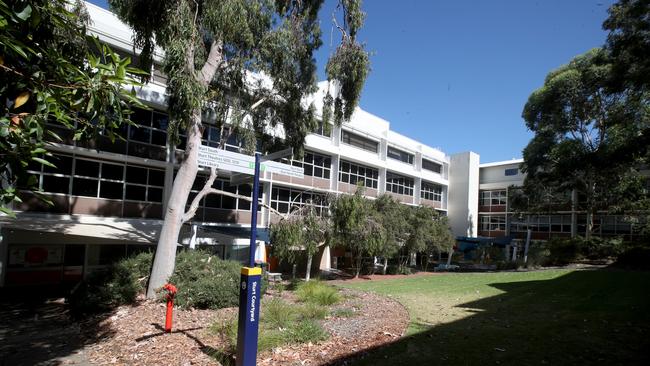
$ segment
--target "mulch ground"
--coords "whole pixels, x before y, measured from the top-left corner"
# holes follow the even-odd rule
[[[106,365],[110,364],[125,365],[209,365],[227,364],[232,360],[220,350],[225,349],[225,341],[209,330],[210,325],[219,320],[236,316],[236,308],[217,310],[188,310],[174,309],[174,333],[166,334],[163,330],[165,307],[162,303],[144,302],[136,306],[121,307],[111,316],[99,321],[100,329],[106,329],[105,336],[93,334],[99,340],[84,349],[90,363]],[[362,354],[365,350],[394,341],[402,336],[409,322],[408,312],[403,306],[394,300],[377,295],[341,288],[345,300],[335,307],[353,310],[354,315],[346,318],[329,317],[321,322],[330,335],[327,340],[316,344],[287,345],[258,355],[258,365],[323,365],[334,364],[343,359]],[[273,296],[291,297],[290,293],[285,290],[284,295],[270,294],[267,299]]]

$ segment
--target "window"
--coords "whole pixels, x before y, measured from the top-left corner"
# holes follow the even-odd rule
[[[386,189],[387,191],[399,194],[413,196],[414,186],[414,180],[411,178],[388,172],[387,171],[386,178]]]
[[[38,176],[39,186],[43,191],[50,193],[68,194],[85,197],[154,202],[163,202],[164,170],[112,163],[79,158],[74,159],[70,156],[62,155],[56,155],[49,160],[58,167],[56,169],[38,164],[27,168],[28,172]],[[70,180],[72,180],[72,186],[70,191]]]
[[[437,173],[441,173],[442,171],[442,165],[432,161],[424,159],[422,159],[422,169],[428,170]]]
[[[501,215],[481,215],[479,218],[479,230],[484,231],[505,231],[506,224],[506,220],[505,216]]]
[[[479,200],[480,202],[480,206],[499,206],[506,205],[507,199],[507,195],[506,190],[496,190],[492,191],[481,191]]]
[[[439,185],[423,181],[421,189],[421,198],[423,199],[440,202],[442,199],[442,187]]]
[[[318,125],[312,132],[312,133],[323,136],[327,137],[331,137],[331,130],[332,126],[329,124],[324,124],[322,120],[321,122],[319,119]]]
[[[166,146],[167,138],[167,130],[169,126],[169,122],[168,115],[155,111],[150,111],[134,108],[134,113],[130,116],[131,120],[138,126],[129,125],[128,130],[128,139],[130,140],[153,145]]]
[[[369,151],[376,153],[378,152],[378,142],[352,133],[347,131],[343,130],[341,136],[341,141],[347,144]]]
[[[408,164],[413,164],[414,159],[414,155],[398,149],[393,147],[389,146],[387,150],[387,157],[404,162]]]
[[[204,124],[204,129],[202,137],[202,144],[208,146],[218,148],[220,145],[221,133],[221,129],[217,128],[217,127],[212,125]]]
[[[331,171],[331,156],[323,155],[308,151],[306,151],[302,160],[295,160],[281,159],[282,163],[290,164],[297,167],[302,167],[304,170],[304,175],[308,176],[312,176],[325,179],[330,179]]]
[[[313,205],[316,209],[318,215],[328,215],[329,201],[326,194],[299,190],[293,188],[273,187],[271,195],[271,207],[276,210],[284,214],[291,212],[307,204]]]
[[[505,169],[505,176],[514,176],[518,175],[519,171],[518,168],[508,168],[510,169]]]
[[[200,202],[199,207],[222,209],[229,210],[245,210],[249,211],[251,207],[251,201],[244,199],[236,198],[220,194],[209,194]],[[250,185],[246,184],[235,186],[231,186],[228,181],[220,179],[216,179],[211,187],[238,195],[252,198],[252,190]],[[188,199],[188,206],[192,202],[197,194],[203,187],[207,179],[207,175],[203,174],[199,174],[196,178],[190,192]],[[261,206],[257,209],[261,211]],[[260,197],[262,194],[260,191]]]
[[[339,181],[345,183],[355,185],[360,184],[368,188],[378,189],[378,170],[376,169],[356,164],[343,160],[341,160],[339,164]]]

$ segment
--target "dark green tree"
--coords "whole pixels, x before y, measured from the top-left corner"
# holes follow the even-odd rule
[[[134,103],[140,105],[130,87],[139,84],[128,75],[139,72],[129,66],[130,59],[119,56],[86,35],[87,16],[81,1],[74,4],[63,0],[51,0],[7,1],[0,0],[0,211],[13,216],[13,211],[8,207],[11,202],[21,202],[21,191],[32,192],[47,201],[37,185],[37,180],[26,172],[27,165],[33,162],[54,167],[46,148],[46,141],[58,141],[62,139],[53,131],[62,129],[72,131],[75,140],[93,138],[100,134],[115,140],[114,132],[124,123],[128,123],[129,105]]]
[[[350,251],[352,255],[355,272],[355,279],[359,276],[363,266],[363,257],[367,255],[377,255],[385,240],[385,230],[381,224],[382,218],[373,207],[371,202],[363,196],[363,188],[358,188],[354,195],[349,195],[345,194],[338,197],[331,203],[330,210],[332,215],[333,229],[333,238],[335,243]]]
[[[611,92],[609,86],[613,77],[613,66],[606,50],[594,49],[575,58],[569,63],[548,74],[542,87],[531,94],[522,114],[527,126],[535,135],[523,151],[524,161],[521,169],[528,174],[523,187],[528,201],[533,205],[554,198],[563,197],[570,198],[572,192],[576,192],[578,199],[574,208],[584,210],[587,216],[587,238],[592,234],[594,213],[598,210],[608,208],[620,199],[616,192],[629,193],[639,160],[639,154],[630,152],[630,141],[635,140],[640,131],[635,119],[637,110],[629,105],[629,94],[622,92]]]
[[[187,140],[185,153],[171,191],[157,248],[147,295],[151,298],[173,272],[177,240],[182,225],[193,217],[193,211],[184,212],[188,197],[198,171],[197,158],[203,127],[202,116],[208,111],[218,122],[243,127],[239,130],[251,151],[258,140],[269,149],[280,143],[301,149],[307,133],[316,127],[315,108],[304,104],[305,98],[316,90],[314,51],[322,44],[318,15],[323,0],[175,0],[165,1],[143,0],[109,0],[111,7],[135,32],[135,46],[142,49],[143,68],[150,64],[155,45],[165,51],[163,68],[168,77],[168,109],[170,117],[170,139],[184,130]],[[341,43],[328,62],[328,78],[340,91],[327,100],[334,105],[334,114],[339,113],[345,118],[355,108],[368,68],[368,55],[355,38],[364,18],[359,0],[339,0],[339,9],[343,19]],[[264,131],[281,124],[284,131],[284,140],[268,137]],[[218,193],[213,189],[206,189],[201,194]],[[325,107],[323,113],[327,118],[330,110]]]
[[[270,229],[272,246],[274,255],[282,261],[285,261],[295,266],[299,253],[304,252],[307,258],[305,277],[305,281],[309,281],[311,272],[313,257],[317,254],[320,247],[328,242],[331,225],[328,217],[319,215],[314,204],[308,203],[299,209],[292,212],[277,223],[271,225]]]
[[[382,273],[386,274],[389,259],[394,257],[405,243],[408,237],[409,225],[407,220],[409,208],[388,195],[382,195],[373,202],[374,210],[379,214],[381,225],[384,230],[385,234],[382,241],[373,255],[375,255],[383,258],[383,264]]]

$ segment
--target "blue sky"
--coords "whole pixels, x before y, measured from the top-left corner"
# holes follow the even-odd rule
[[[358,37],[372,53],[371,70],[361,98],[362,108],[389,121],[393,130],[429,145],[441,148],[447,154],[471,150],[481,155],[481,163],[521,157],[521,152],[532,135],[527,130],[520,114],[530,93],[542,85],[546,74],[579,54],[604,43],[607,34],[601,28],[612,0],[494,0],[490,1],[365,0],[363,7],[367,14],[366,24]],[[324,46],[317,53],[320,79],[324,78],[324,65],[340,37],[335,30],[332,34],[331,16],[336,0],[327,0],[321,13]],[[106,7],[106,1],[92,0],[97,4]]]

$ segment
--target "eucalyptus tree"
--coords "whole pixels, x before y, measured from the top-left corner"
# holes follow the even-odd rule
[[[21,202],[21,191],[30,191],[48,202],[34,177],[27,173],[26,168],[31,162],[54,167],[52,156],[45,148],[47,141],[62,141],[55,131],[64,130],[72,135],[75,140],[94,138],[101,134],[115,140],[114,132],[124,123],[129,123],[129,103],[139,103],[130,87],[139,83],[129,75],[139,72],[129,66],[129,58],[122,58],[86,34],[87,14],[82,2],[73,3],[63,0],[0,1],[0,211],[15,216],[9,205],[13,202]]]
[[[299,253],[305,252],[307,260],[305,272],[305,281],[309,281],[311,272],[313,258],[318,252],[319,248],[327,242],[331,225],[329,218],[327,216],[319,215],[315,206],[311,202],[281,218],[279,222],[271,225],[270,230],[274,256],[278,257],[281,261],[285,261],[293,265],[293,275],[295,278],[295,268]]]
[[[167,92],[170,121],[169,138],[175,143],[180,131],[184,131],[187,139],[184,156],[173,184],[159,239],[147,293],[151,298],[173,271],[177,239],[182,225],[193,217],[193,212],[184,212],[187,200],[198,171],[197,158],[203,128],[202,115],[209,110],[220,126],[224,122],[245,127],[240,129],[251,150],[259,140],[266,148],[283,144],[301,149],[307,133],[317,126],[314,105],[305,105],[305,97],[316,91],[314,51],[322,44],[318,15],[323,0],[109,0],[110,4],[120,18],[134,29],[134,45],[139,49],[143,69],[152,63],[155,46],[164,50],[163,70],[168,76]],[[341,42],[328,61],[326,72],[333,88],[326,96],[322,119],[326,122],[332,117],[337,124],[350,117],[356,105],[369,68],[369,57],[356,38],[365,16],[361,9],[360,0],[339,0],[337,9],[342,21],[336,23],[341,35]],[[265,131],[281,125],[284,132],[283,140],[266,136]],[[221,192],[211,188],[202,190],[202,195]],[[216,176],[214,169],[206,184],[211,184]]]
[[[629,142],[635,140],[641,132],[635,118],[636,111],[629,108],[628,94],[624,92],[611,92],[608,88],[613,77],[613,66],[607,52],[602,49],[593,49],[548,74],[542,87],[531,94],[524,108],[522,116],[534,136],[523,152],[524,162],[521,169],[528,174],[523,185],[528,199],[532,203],[545,200],[544,196],[555,197],[569,197],[568,193],[575,191],[579,197],[576,208],[586,211],[587,223],[586,237],[592,236],[594,213],[599,209],[606,209],[617,201],[616,193],[621,192],[628,195],[630,184],[636,180],[629,178],[636,174],[636,166],[639,162],[637,153],[630,153]]]
[[[409,226],[407,220],[409,216],[405,211],[410,209],[407,206],[403,205],[390,196],[384,194],[377,198],[373,203],[374,209],[379,215],[382,226],[385,234],[382,241],[374,254],[383,258],[382,274],[386,274],[388,263],[388,259],[394,257],[399,251],[400,247],[404,245],[408,237]]]
[[[339,245],[350,251],[352,255],[355,272],[355,278],[359,276],[362,268],[364,255],[375,255],[385,239],[385,231],[381,223],[381,218],[374,209],[371,202],[363,196],[363,190],[360,186],[353,195],[344,194],[339,196],[331,203],[330,208],[332,219],[333,228],[332,233],[334,241]]]

